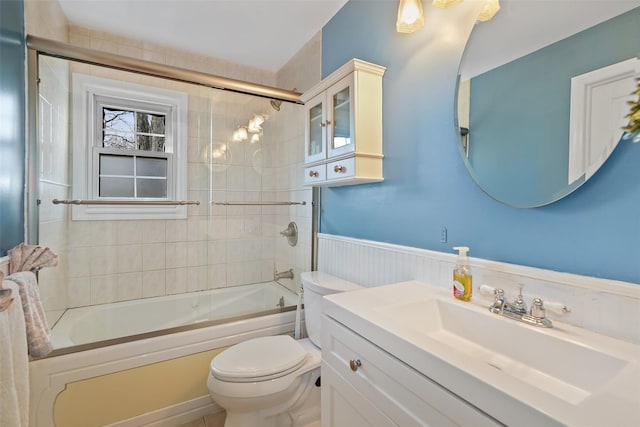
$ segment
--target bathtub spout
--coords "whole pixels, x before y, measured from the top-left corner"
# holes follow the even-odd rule
[[[274,281],[278,281],[280,279],[293,279],[294,277],[293,269],[292,268],[288,270],[281,272],[277,272],[277,270],[274,270]]]

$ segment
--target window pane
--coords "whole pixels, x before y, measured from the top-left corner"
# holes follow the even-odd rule
[[[137,176],[167,177],[167,164],[168,160],[164,158],[155,158],[137,157],[136,159],[137,163],[136,168],[136,172]]]
[[[134,176],[134,158],[129,156],[121,156],[100,154],[100,175],[123,175]]]
[[[124,132],[110,131],[105,130],[103,134],[103,147],[108,148],[116,148],[123,149],[132,150],[136,148],[135,143],[135,137],[133,133]]]
[[[100,177],[99,193],[100,197],[134,197],[134,178],[112,178]]]
[[[139,178],[136,182],[137,182],[137,196],[143,198],[143,197],[152,198],[167,198],[167,181],[164,179],[143,179]]]
[[[164,147],[165,139],[164,137],[143,135],[137,135],[138,148],[139,150],[159,152],[165,152]]]
[[[103,129],[109,129],[132,132],[134,129],[134,112],[130,110],[108,108],[104,107],[103,110]]]
[[[136,112],[136,132],[145,133],[149,133],[159,135],[165,135],[165,116],[163,115],[152,114],[148,113]]]

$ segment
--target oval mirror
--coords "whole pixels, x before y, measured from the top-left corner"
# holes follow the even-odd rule
[[[639,69],[637,56],[640,51],[640,1],[594,0],[562,1],[510,0],[502,2],[502,8],[492,20],[478,23],[470,36],[460,65],[456,124],[460,132],[460,152],[467,169],[474,180],[489,196],[509,206],[524,208],[542,206],[561,199],[586,182],[607,158],[623,135],[622,127],[626,124],[627,100],[632,100]]]

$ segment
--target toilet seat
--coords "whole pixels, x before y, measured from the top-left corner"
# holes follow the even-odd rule
[[[305,363],[308,354],[307,350],[289,335],[262,337],[248,340],[225,350],[211,360],[211,374],[216,378],[222,381],[240,383],[266,381],[282,377],[296,370]]]

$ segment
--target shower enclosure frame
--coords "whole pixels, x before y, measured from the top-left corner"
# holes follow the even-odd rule
[[[25,239],[29,244],[37,244],[39,240],[39,215],[38,208],[40,204],[38,180],[39,163],[38,152],[38,116],[39,56],[41,55],[155,77],[170,80],[270,99],[274,101],[305,105],[300,99],[301,93],[294,91],[253,83],[157,63],[76,46],[31,35],[26,35],[27,53],[27,106],[26,171],[25,220],[26,224]],[[320,188],[314,187],[312,191],[311,240],[311,268],[316,271],[318,258],[317,247],[317,235],[320,229]],[[147,335],[151,336],[183,330],[188,327],[181,327],[165,331],[151,332]],[[91,349],[94,345],[88,344],[75,351]],[[126,342],[130,337],[114,340],[114,343]]]

